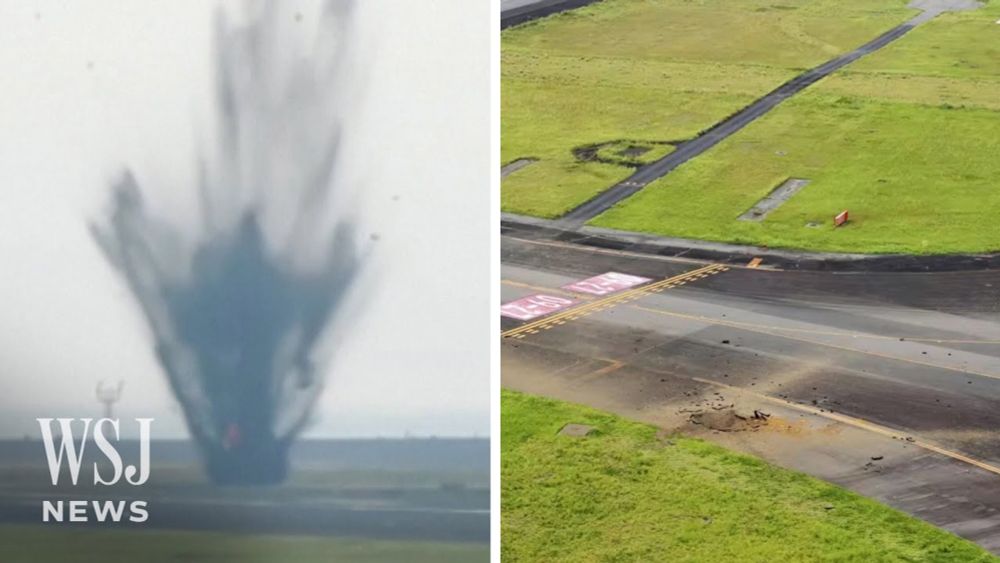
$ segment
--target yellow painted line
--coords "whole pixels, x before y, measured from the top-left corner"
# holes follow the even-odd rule
[[[695,274],[701,271],[715,268],[718,266],[714,264],[680,274],[653,284],[644,285],[637,288],[603,298],[574,308],[568,309],[561,313],[558,313],[507,331],[501,335],[506,336],[536,326],[543,325],[556,319],[567,318],[574,320],[583,314],[607,302],[613,301],[629,295],[637,294],[648,290],[651,288],[662,286],[685,278]]]
[[[887,359],[966,374],[996,379],[1000,379],[1000,375],[964,369],[956,367],[903,357],[858,349],[820,341],[743,326],[738,328],[749,331],[817,345]],[[668,316],[688,316],[680,314],[653,308],[632,305],[631,308]],[[716,324],[726,324],[723,320]],[[689,316],[695,320],[698,318]]]
[[[589,314],[607,306],[620,303],[627,297],[647,295],[651,291],[659,287],[666,287],[681,284],[685,280],[695,275],[705,272],[715,273],[722,270],[719,264],[712,264],[687,272],[666,279],[602,298],[526,324],[501,333],[502,338],[525,332],[535,328],[547,329],[554,325],[554,321],[564,319],[575,320],[581,316]]]
[[[758,268],[762,261],[762,258],[758,257],[756,257],[751,260],[750,261],[747,265],[748,268]]]
[[[818,416],[844,424],[892,438],[902,439],[907,443],[974,466],[989,472],[1000,475],[1000,467],[978,460],[927,441],[914,438],[912,442],[904,439],[909,434],[904,431],[896,430],[862,419],[838,413],[831,412],[747,390],[747,389],[697,377],[692,377],[695,381],[729,390],[738,393],[748,394],[769,402]]]
[[[534,327],[546,325],[558,319],[565,319],[574,320],[600,309],[605,306],[617,303],[631,297],[640,297],[647,294],[651,289],[662,288],[681,283],[686,279],[703,271],[713,270],[719,268],[715,263],[687,272],[650,284],[645,285],[596,300],[538,320],[507,331],[502,336],[524,331]]]

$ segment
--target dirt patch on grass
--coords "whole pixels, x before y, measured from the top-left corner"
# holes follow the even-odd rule
[[[633,168],[639,167],[668,154],[683,141],[647,141],[621,139],[580,146],[572,150],[574,156],[578,161],[589,162],[597,162]]]

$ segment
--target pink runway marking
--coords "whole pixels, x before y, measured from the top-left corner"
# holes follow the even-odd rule
[[[605,295],[640,285],[652,280],[648,278],[614,272],[608,272],[603,274],[563,286],[562,288],[569,291],[580,293],[587,293],[595,295]]]
[[[526,321],[566,308],[577,303],[576,300],[555,296],[541,294],[537,294],[519,299],[515,301],[507,303],[501,306],[501,315],[519,320]]]

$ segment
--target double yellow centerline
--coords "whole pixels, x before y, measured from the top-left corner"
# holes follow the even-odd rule
[[[728,270],[729,268],[720,264],[711,264],[694,270],[653,283],[598,299],[527,324],[503,332],[501,336],[505,338],[523,338],[527,335],[551,328],[593,313],[633,300],[699,279]]]

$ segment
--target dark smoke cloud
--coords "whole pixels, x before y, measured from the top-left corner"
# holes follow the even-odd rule
[[[128,285],[154,334],[156,355],[185,414],[190,433],[202,449],[210,476],[219,483],[266,483],[282,481],[287,471],[287,448],[308,420],[323,385],[324,366],[316,351],[331,320],[343,309],[347,292],[356,281],[367,252],[359,249],[354,222],[329,212],[340,131],[338,117],[344,110],[338,86],[351,78],[346,71],[351,29],[351,10],[348,2],[328,2],[314,18],[286,12],[274,1],[257,4],[247,24],[234,29],[220,14],[216,31],[216,94],[220,118],[217,147],[200,161],[199,233],[194,238],[152,213],[133,174],[126,171],[114,187],[109,216],[91,226],[94,237]],[[304,57],[301,48],[304,35],[315,41]],[[315,33],[304,32],[313,23]]]

